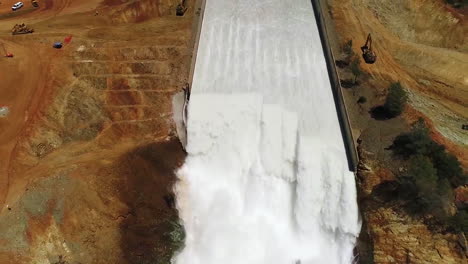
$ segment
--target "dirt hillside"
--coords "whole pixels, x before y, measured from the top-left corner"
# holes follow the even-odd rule
[[[60,256],[69,263],[166,263],[177,246],[181,234],[172,200],[171,186],[174,180],[174,170],[183,163],[184,153],[173,133],[171,96],[182,89],[188,77],[192,48],[192,24],[197,12],[194,1],[188,1],[189,8],[183,17],[175,17],[176,0],[93,0],[81,1],[59,0],[39,0],[39,8],[34,9],[28,1],[20,11],[11,12],[12,0],[3,0],[0,5],[0,40],[15,58],[0,57],[0,104],[10,107],[10,115],[0,120],[0,264],[58,263]],[[35,29],[35,33],[11,36],[10,30],[15,23],[25,23]],[[72,41],[61,49],[52,48],[53,42],[62,41],[68,36],[72,36]]]
[[[391,146],[398,135],[410,130],[411,124],[423,117],[430,130],[430,135],[437,143],[442,144],[459,159],[465,170],[468,166],[468,132],[462,129],[462,124],[468,124],[468,56],[466,10],[456,10],[438,0],[391,1],[381,0],[323,0],[324,14],[332,41],[334,53],[338,62],[344,62],[353,54],[340,46],[351,39],[354,53],[361,57],[361,47],[364,43],[369,32],[374,40],[373,47],[378,56],[375,64],[360,63],[362,70],[356,85],[342,88],[354,134],[357,139],[357,151],[360,159],[356,176],[359,203],[363,224],[356,248],[356,257],[359,263],[466,263],[468,257],[466,232],[453,228],[453,222],[446,221],[467,208],[466,187],[461,187],[448,191],[445,219],[441,221],[433,216],[435,210],[422,215],[415,214],[407,205],[417,199],[405,200],[401,194],[401,176],[408,175],[408,161],[396,156]],[[409,94],[409,103],[401,116],[388,119],[375,117],[372,110],[384,103],[390,83],[401,81]],[[345,81],[354,78],[351,67],[345,65],[337,68],[341,79]]]
[[[352,39],[354,44],[353,48],[356,53],[360,54],[359,47],[364,44],[367,34],[371,33],[374,43],[374,48],[378,56],[378,61],[373,65],[361,65],[375,81],[400,81],[409,90],[411,104],[415,109],[421,112],[433,121],[437,131],[454,143],[462,147],[466,150],[468,146],[468,132],[461,129],[463,124],[468,124],[468,23],[466,17],[450,8],[441,1],[427,0],[416,0],[412,1],[400,0],[345,0],[341,1],[329,0],[331,14],[342,41]]]

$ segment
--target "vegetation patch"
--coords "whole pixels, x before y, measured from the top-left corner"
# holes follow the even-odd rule
[[[389,91],[387,95],[385,103],[383,106],[385,110],[390,117],[395,117],[399,115],[403,112],[405,105],[407,101],[407,95],[405,91],[399,82],[395,83],[392,83],[389,89]]]
[[[353,42],[351,38],[350,40],[346,41],[342,46],[341,48],[343,53],[347,55],[353,55],[354,52],[353,52],[352,48]]]
[[[400,83],[396,82],[391,84],[389,88],[387,96],[384,104],[380,106],[374,107],[371,111],[372,117],[378,120],[385,120],[397,117],[403,112],[407,101],[407,96],[406,92]]]
[[[353,43],[352,40],[348,40],[341,46],[341,50],[345,57],[344,59],[335,61],[336,66],[341,69],[348,68],[349,72],[352,74],[352,78],[339,80],[343,88],[351,88],[359,85],[358,78],[364,73],[361,68],[360,65],[361,62],[360,57],[355,54],[352,48]]]
[[[398,180],[399,185],[398,192],[398,197],[405,202],[407,210],[414,215],[429,216],[452,231],[458,231],[467,230],[468,222],[468,213],[466,208],[459,209],[457,213],[453,215],[453,210],[454,198],[453,189],[468,183],[468,175],[464,172],[460,163],[456,157],[446,151],[444,146],[433,141],[429,135],[429,131],[422,119],[414,124],[411,130],[396,137],[391,148],[395,155],[407,161],[407,169],[399,175]]]
[[[357,99],[357,103],[362,104],[366,103],[367,102],[367,98],[363,96],[360,96],[358,100]]]
[[[351,71],[353,75],[354,79],[353,78],[353,83],[356,84],[357,82],[358,77],[362,74],[362,71],[360,67],[360,59],[356,56],[354,56],[351,61],[350,68]]]
[[[446,3],[451,5],[456,8],[459,8],[468,7],[468,0],[445,0]]]

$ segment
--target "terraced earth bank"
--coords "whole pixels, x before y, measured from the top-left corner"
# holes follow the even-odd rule
[[[10,115],[0,120],[0,264],[45,263],[168,263],[172,253],[178,246],[182,236],[172,199],[173,170],[182,164],[185,154],[175,136],[175,130],[172,120],[171,97],[182,89],[187,80],[192,52],[192,24],[198,13],[194,1],[187,1],[189,9],[183,17],[175,17],[176,0],[121,0],[57,1],[39,0],[40,8],[28,11],[29,3],[25,4],[25,12],[13,14],[8,9],[14,1],[7,0],[0,4],[0,39],[8,51],[14,54],[14,58],[0,58],[0,105],[10,106]],[[9,31],[15,23],[26,23],[36,30],[33,34],[12,36]],[[68,36],[73,36],[72,41],[61,49],[52,49],[53,42],[61,41]]]

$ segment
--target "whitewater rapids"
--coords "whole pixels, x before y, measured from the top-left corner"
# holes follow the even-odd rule
[[[310,0],[207,0],[201,33],[188,113],[187,130],[187,160],[177,173],[179,181],[176,185],[177,206],[186,231],[185,247],[175,257],[173,263],[181,264],[352,264],[354,244],[360,229],[353,172],[349,170],[318,31]]]

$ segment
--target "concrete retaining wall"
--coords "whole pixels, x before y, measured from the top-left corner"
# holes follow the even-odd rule
[[[192,36],[191,42],[192,52],[189,76],[187,82],[188,85],[184,87],[184,91],[182,91],[174,95],[172,102],[173,114],[173,119],[175,123],[176,127],[176,131],[183,148],[185,149],[187,144],[187,111],[188,101],[192,84],[196,61],[199,41],[205,7],[206,0],[196,0],[194,6],[188,7],[194,9],[194,13],[192,28],[192,32],[196,32]]]
[[[194,7],[197,13],[199,9],[199,15],[195,14],[194,17],[194,22],[192,28],[192,32],[195,32],[192,39],[193,47],[189,77],[188,81],[189,85],[189,89],[191,89],[195,66],[196,61],[199,42],[203,19],[206,2],[206,0],[196,0]]]
[[[320,0],[311,0],[315,15],[316,21],[320,35],[323,51],[327,65],[328,74],[333,94],[341,130],[348,160],[349,169],[352,171],[356,171],[358,160],[357,150],[355,145],[355,141],[353,137],[345,103],[344,102],[340,81],[336,70],[335,61],[330,45],[325,22],[322,14],[323,10],[321,5]]]

